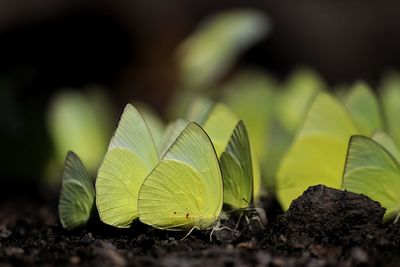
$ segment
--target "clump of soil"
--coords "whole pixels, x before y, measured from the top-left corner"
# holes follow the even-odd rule
[[[293,248],[303,248],[315,243],[324,244],[330,244],[351,242],[352,243],[360,241],[363,243],[370,241],[369,234],[372,232],[380,231],[381,225],[385,210],[378,202],[372,200],[366,196],[345,191],[328,188],[322,185],[311,187],[301,196],[292,203],[288,211],[278,218],[277,222],[273,226],[271,238],[277,243],[284,243]],[[362,237],[361,241],[358,237]]]
[[[400,242],[395,240],[400,230],[399,225],[390,224],[382,226],[382,221],[385,210],[378,202],[372,200],[366,196],[346,191],[328,188],[322,185],[318,185],[309,188],[297,199],[291,205],[287,212],[279,216],[270,228],[270,232],[263,241],[264,247],[272,250],[281,255],[296,256],[300,259],[319,259],[323,266],[328,265],[361,266],[396,266],[396,263],[400,258],[395,251],[400,248]]]
[[[305,191],[303,195],[294,202],[286,213],[276,216],[276,201],[263,201],[266,214],[270,221],[269,225],[263,229],[251,213],[239,221],[234,216],[228,220],[228,226],[239,225],[235,231],[225,230],[214,233],[213,239],[210,243],[210,232],[195,231],[184,240],[180,240],[186,233],[162,231],[137,223],[130,229],[122,230],[108,227],[98,222],[93,222],[84,229],[73,232],[63,230],[57,220],[57,214],[54,200],[47,204],[29,200],[0,202],[0,266],[160,266],[310,266],[397,266],[400,259],[398,252],[400,248],[400,226],[391,224],[385,225],[380,224],[385,210],[377,203],[364,196],[321,186],[314,186]]]

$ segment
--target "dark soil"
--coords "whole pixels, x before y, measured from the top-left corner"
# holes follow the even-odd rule
[[[315,186],[309,188],[301,197],[294,201],[288,211],[280,214],[275,201],[268,199],[263,201],[269,223],[264,229],[255,218],[251,219],[251,213],[242,218],[238,231],[223,230],[215,232],[210,243],[210,232],[194,232],[184,240],[180,240],[186,233],[161,231],[139,224],[134,225],[131,229],[121,230],[105,226],[95,220],[84,229],[71,233],[63,230],[58,222],[55,204],[37,203],[28,199],[3,201],[0,205],[0,266],[198,266],[202,267],[209,266],[400,266],[400,226],[392,224],[381,225],[384,210],[379,204],[362,195],[327,188],[323,186]],[[230,227],[233,219],[225,223]]]

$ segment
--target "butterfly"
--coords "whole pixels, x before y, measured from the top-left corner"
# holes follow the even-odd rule
[[[204,130],[200,126],[195,123],[189,123],[178,136],[163,156],[161,160],[146,178],[140,188],[137,204],[137,208],[139,216],[139,220],[143,223],[159,229],[170,230],[188,230],[196,228],[202,230],[208,229],[212,228],[218,219],[222,209],[223,199],[223,185],[221,171],[219,166],[218,159],[210,139]]]
[[[299,196],[310,186],[320,184],[335,188],[340,188],[347,150],[349,140],[351,136],[359,134],[370,135],[374,131],[382,128],[382,120],[379,108],[378,100],[367,85],[363,83],[358,83],[351,91],[343,103],[327,93],[323,92],[319,93],[314,100],[303,123],[292,144],[280,164],[277,175],[277,196],[279,201],[284,209],[288,209],[292,201]]]
[[[182,78],[181,82],[184,88],[188,90],[201,90],[210,87],[232,68],[234,62],[244,50],[265,36],[270,31],[270,25],[268,19],[258,11],[250,9],[232,9],[211,16],[204,21],[193,34],[180,45],[177,52],[178,69]]]
[[[95,192],[93,183],[84,165],[78,156],[74,152],[69,151],[66,156],[62,179],[62,187],[60,195],[58,207],[59,217],[63,228],[70,230],[86,225],[93,213],[95,200]]]
[[[221,103],[216,103],[212,107],[207,116],[205,116],[201,124],[209,136],[215,148],[220,164],[223,178],[224,190],[224,202],[234,209],[238,209],[248,207],[253,201],[253,189],[255,182],[259,188],[260,179],[258,162],[256,159],[252,160],[252,156],[249,139],[246,128],[243,122],[236,117],[229,107]],[[257,174],[256,180],[254,180],[253,173],[253,168]]]
[[[343,177],[343,188],[350,191],[367,195],[372,199],[380,202],[382,206],[386,208],[386,212],[384,217],[384,221],[395,218],[396,223],[400,216],[400,196],[398,192],[400,188],[400,150],[391,138],[386,134],[382,132],[376,132],[372,138],[356,135],[351,137]]]
[[[385,78],[381,87],[380,94],[383,109],[388,133],[396,144],[396,145],[400,147],[400,127],[398,118],[398,114],[400,114],[400,75],[396,73],[389,73]]]
[[[121,228],[126,228],[130,226],[132,222],[138,218],[137,202],[140,187],[147,176],[159,162],[159,158],[156,147],[149,129],[141,115],[131,104],[127,104],[122,114],[116,130],[109,145],[108,150],[98,171],[95,187],[96,187],[96,204],[99,214],[100,220],[107,224]]]

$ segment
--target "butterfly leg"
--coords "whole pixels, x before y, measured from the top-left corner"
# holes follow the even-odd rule
[[[195,229],[200,230],[197,226],[193,226],[187,234],[182,238],[179,240],[181,241],[185,240],[193,231]]]
[[[400,217],[400,212],[399,212],[396,217],[393,223],[394,224],[396,224],[398,221]]]
[[[234,230],[237,230],[242,219],[243,215],[243,213],[241,213],[237,222]]]

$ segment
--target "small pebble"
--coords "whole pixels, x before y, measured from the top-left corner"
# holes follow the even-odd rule
[[[368,256],[366,252],[362,249],[358,247],[355,248],[351,250],[351,256],[356,264],[368,263]]]
[[[79,264],[81,262],[81,258],[78,256],[74,256],[70,257],[70,263],[73,264]]]
[[[7,256],[18,256],[24,254],[24,250],[22,248],[14,247],[9,247],[5,249],[5,252]]]
[[[12,232],[11,231],[7,229],[5,225],[0,225],[0,238],[9,238],[7,237],[11,236]]]
[[[86,234],[80,239],[80,243],[83,245],[88,245],[92,244],[95,240],[90,232]]]

